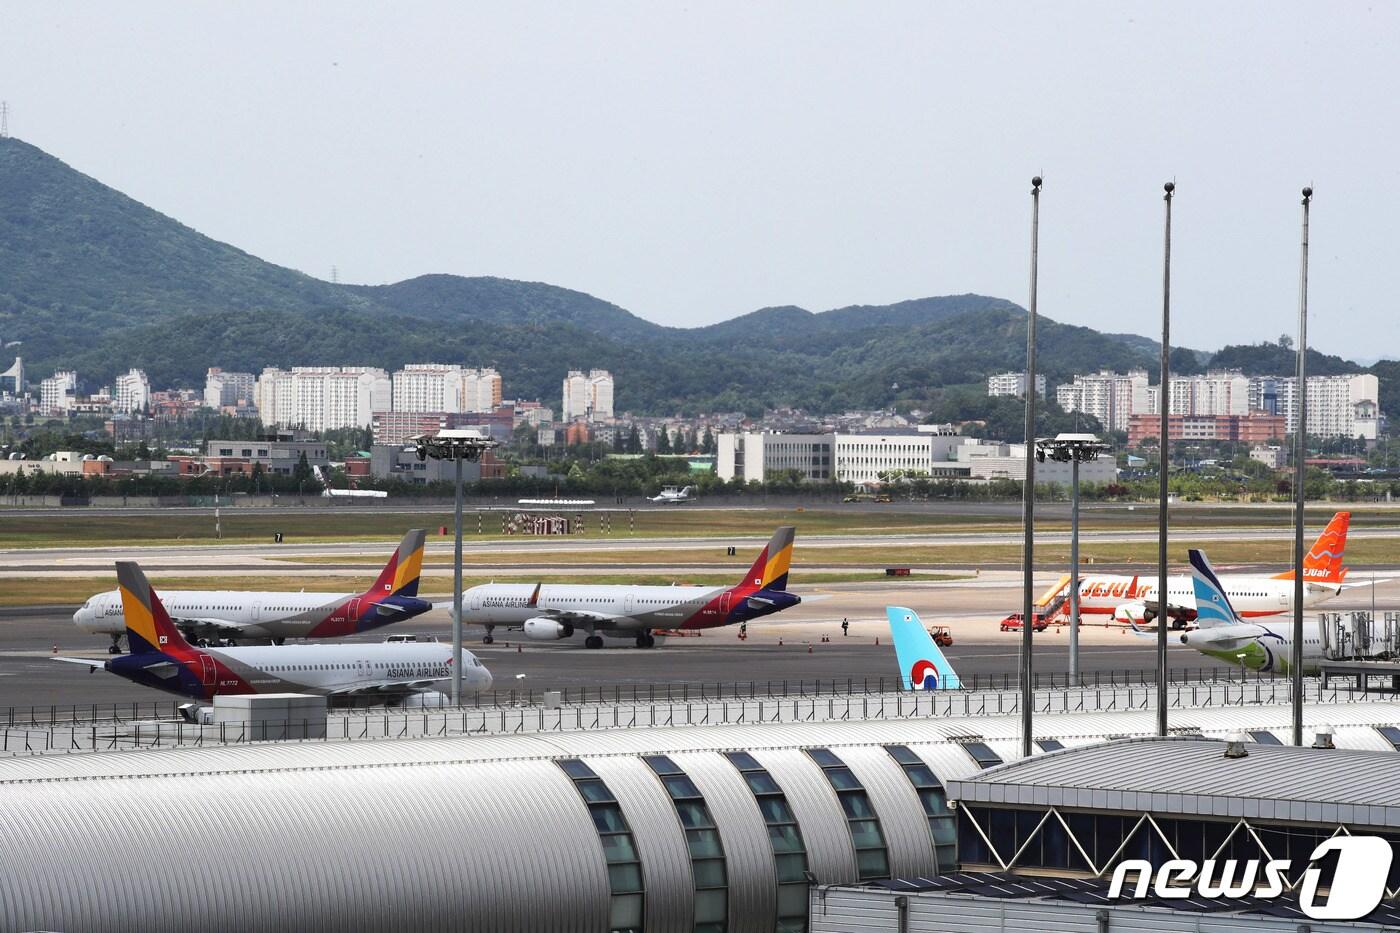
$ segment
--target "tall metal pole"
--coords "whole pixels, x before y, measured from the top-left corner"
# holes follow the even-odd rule
[[[1041,176],[1032,178],[1033,215],[1032,222],[1030,285],[1027,325],[1027,356],[1025,406],[1025,476],[1023,486],[1023,528],[1024,532],[1022,636],[1020,666],[1022,682],[1022,756],[1029,758],[1032,754],[1033,730],[1032,712],[1033,704],[1033,666],[1032,659],[1034,583],[1033,574],[1035,468],[1036,330],[1038,272],[1038,229]]]
[[[1159,442],[1159,533],[1157,602],[1158,606],[1157,657],[1157,735],[1165,736],[1168,732],[1167,708],[1167,634],[1170,621],[1168,575],[1168,510],[1170,378],[1170,280],[1172,206],[1174,182],[1164,184],[1165,219],[1164,234],[1163,303],[1159,392],[1160,415]]]
[[[1080,622],[1078,566],[1079,562],[1078,546],[1079,542],[1079,455],[1076,450],[1072,462],[1072,519],[1070,561],[1070,616],[1071,624],[1069,640],[1069,672],[1071,684],[1079,684],[1079,626]]]
[[[463,574],[463,457],[460,450],[455,458],[455,529],[453,621],[452,629],[453,649],[452,678],[452,704],[460,707],[462,700],[462,677],[461,662],[463,646],[462,620]]]
[[[1309,216],[1312,187],[1303,187],[1302,192],[1302,227],[1298,339],[1296,370],[1296,395],[1298,404],[1294,435],[1294,490],[1296,503],[1294,549],[1293,625],[1291,658],[1292,692],[1293,743],[1298,746],[1303,745],[1303,645],[1305,580],[1303,575],[1305,516],[1305,474],[1307,427],[1307,395],[1306,372],[1309,239]]]

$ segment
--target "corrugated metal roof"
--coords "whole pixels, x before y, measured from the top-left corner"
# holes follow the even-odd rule
[[[970,778],[948,782],[949,796],[962,802],[1100,809],[1223,818],[1238,818],[1370,827],[1400,828],[1400,755],[1393,752],[1247,744],[1247,757],[1226,759],[1222,742],[1188,735],[1162,738],[1132,738],[1054,752],[1002,765]]]
[[[1016,715],[863,721],[622,729],[597,732],[455,737],[377,742],[315,742],[263,743],[234,746],[53,755],[0,759],[0,785],[14,781],[282,770],[380,767],[467,761],[544,759],[620,754],[878,744],[944,743],[962,737],[979,736],[1009,760],[1019,752],[1020,719]],[[1155,711],[1044,714],[1035,719],[1035,737],[1075,741],[1121,735],[1152,735],[1156,729]],[[1375,748],[1374,725],[1400,725],[1400,703],[1313,704],[1303,707],[1308,729],[1324,724],[1334,726],[1338,746],[1346,747],[1353,741]],[[1288,741],[1292,711],[1281,705],[1171,711],[1172,727],[1193,727],[1217,736],[1248,730],[1271,731]]]

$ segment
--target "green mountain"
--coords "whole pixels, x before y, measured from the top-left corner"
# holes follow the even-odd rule
[[[62,367],[76,368],[86,388],[96,388],[131,365],[145,369],[157,387],[201,384],[207,366],[258,372],[263,366],[370,364],[390,368],[431,359],[499,367],[510,395],[555,402],[567,368],[609,368],[617,377],[617,407],[645,414],[799,406],[819,412],[894,404],[926,405],[951,386],[974,386],[991,373],[1024,366],[1025,311],[1010,301],[977,295],[931,297],[882,306],[854,306],[819,312],[793,307],[767,308],[702,328],[662,327],[594,296],[542,283],[436,274],[381,286],[338,285],[274,265],[200,234],[73,169],[30,144],[0,138],[0,342],[16,341],[34,377]],[[1156,344],[1136,335],[1111,335],[1043,320],[1039,329],[1041,369],[1055,382],[1081,371],[1154,364]]]

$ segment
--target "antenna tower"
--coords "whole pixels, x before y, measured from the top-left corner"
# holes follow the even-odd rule
[[[0,138],[8,138],[8,101],[0,101]]]
[[[338,272],[338,266],[333,265],[331,269],[331,274],[330,278],[332,283],[339,283]]]

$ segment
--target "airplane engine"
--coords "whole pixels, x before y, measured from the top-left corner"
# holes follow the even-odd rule
[[[405,695],[389,704],[395,708],[425,709],[446,707],[451,705],[450,697],[446,694],[436,691],[424,691]]]
[[[1116,607],[1113,614],[1113,620],[1121,624],[1150,622],[1155,616],[1155,612],[1150,612],[1142,601],[1121,604]]]
[[[561,623],[549,618],[536,617],[526,620],[522,626],[524,634],[531,639],[540,640],[556,640],[571,637],[573,633],[573,626],[565,623]]]

